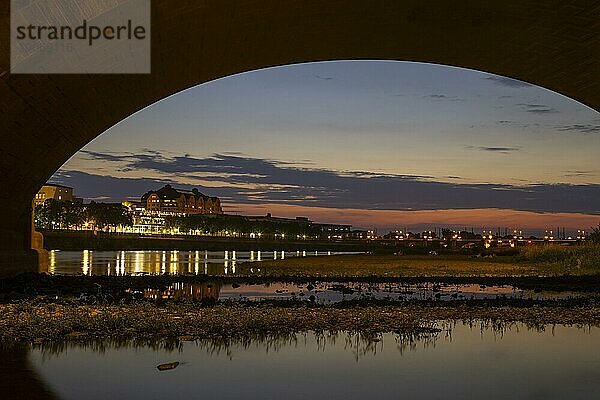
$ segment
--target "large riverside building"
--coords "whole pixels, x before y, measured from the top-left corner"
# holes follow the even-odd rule
[[[165,214],[223,214],[219,198],[206,196],[195,189],[188,191],[174,188],[170,185],[167,185],[162,188],[155,191],[149,191],[142,196],[141,202],[147,212]]]
[[[34,205],[43,204],[46,200],[53,199],[59,201],[74,201],[73,194],[73,188],[65,186],[53,184],[46,184],[39,190],[34,199]]]

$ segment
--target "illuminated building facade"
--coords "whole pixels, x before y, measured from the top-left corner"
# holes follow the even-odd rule
[[[57,201],[74,201],[73,192],[73,188],[65,186],[53,184],[46,184],[39,190],[34,199],[34,205],[42,204],[49,199],[53,199]]]
[[[196,189],[189,191],[174,188],[170,185],[167,185],[162,188],[155,191],[150,191],[144,194],[141,199],[141,203],[147,212],[164,214],[223,214],[220,198],[207,196],[201,193]]]

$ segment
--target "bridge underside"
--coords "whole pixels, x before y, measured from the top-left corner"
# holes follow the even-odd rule
[[[476,69],[522,80],[553,90],[600,111],[600,3],[589,1],[468,0],[459,2],[411,0],[400,1],[306,0],[238,0],[220,1],[198,0],[152,0],[152,73],[148,75],[10,75],[8,46],[0,47],[0,179],[4,189],[0,195],[0,268],[23,268],[34,263],[35,254],[31,252],[31,200],[38,189],[71,156],[99,134],[136,111],[178,91],[224,76],[271,66],[322,60],[372,59],[428,62]],[[0,43],[9,43],[9,0],[0,4]]]

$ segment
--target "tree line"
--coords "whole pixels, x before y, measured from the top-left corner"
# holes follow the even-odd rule
[[[259,236],[264,238],[279,235],[290,238],[304,237],[313,239],[320,238],[324,235],[322,228],[307,222],[299,221],[255,220],[249,219],[243,216],[225,215],[205,215],[198,214],[194,215],[165,217],[165,221],[166,227],[170,229],[176,229],[182,232],[198,232],[201,234],[207,234],[214,235],[226,233],[233,236],[242,236],[249,237],[253,235]]]
[[[600,224],[595,228],[594,228],[592,232],[589,236],[588,239],[595,243],[599,243],[600,245]]]
[[[48,199],[43,203],[36,206],[34,210],[34,221],[36,228],[52,230],[55,229],[83,229],[81,228],[104,230],[113,230],[120,226],[129,226],[133,225],[132,218],[126,207],[120,204],[112,203],[100,203],[92,202],[88,204],[84,204],[67,201],[59,201],[52,199]]]

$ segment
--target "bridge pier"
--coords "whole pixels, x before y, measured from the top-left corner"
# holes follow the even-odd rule
[[[33,219],[33,207],[30,207],[28,211],[12,220],[8,227],[0,229],[0,278],[14,276],[23,273],[45,271],[47,268],[49,258],[48,253],[43,247],[43,237],[41,233],[35,231]]]

